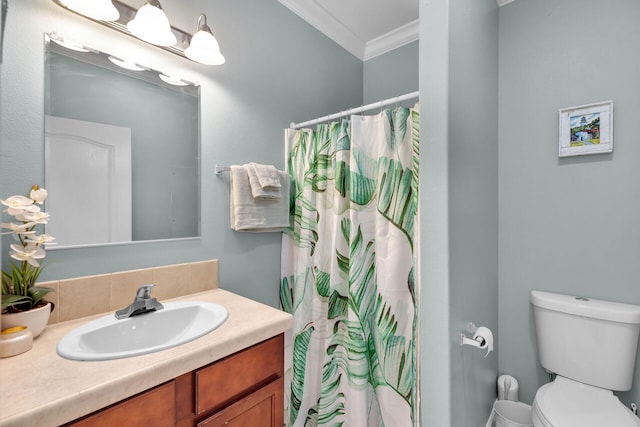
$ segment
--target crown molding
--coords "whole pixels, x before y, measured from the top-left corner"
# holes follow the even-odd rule
[[[338,44],[354,56],[363,61],[367,60],[408,44],[419,39],[419,20],[416,20],[376,38],[368,41],[359,38],[333,15],[314,1],[286,0],[279,0],[279,2],[301,18]]]
[[[362,60],[363,60],[365,51],[365,42],[361,40],[352,32],[332,15],[313,1],[302,2],[295,0],[279,0],[279,2],[328,37],[337,43],[353,55]]]
[[[367,42],[364,49],[363,62],[373,58],[415,41],[419,40],[419,20],[415,20],[403,26],[393,30],[381,36]]]

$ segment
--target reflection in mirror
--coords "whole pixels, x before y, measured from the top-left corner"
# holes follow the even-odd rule
[[[199,166],[199,122],[200,88],[195,84],[81,45],[65,43],[61,37],[52,34],[46,36],[45,87],[45,186],[49,193],[46,209],[52,216],[45,232],[56,237],[57,247],[96,245],[137,241],[200,237]]]

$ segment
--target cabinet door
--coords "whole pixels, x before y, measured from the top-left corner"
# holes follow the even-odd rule
[[[70,427],[137,427],[141,426],[150,427],[174,427],[176,418],[175,403],[175,382],[172,381],[130,398],[73,423],[67,425]]]
[[[283,397],[284,393],[283,382],[283,378],[279,379],[258,390],[241,400],[197,424],[197,427],[216,427],[220,426],[235,427],[280,427],[284,424],[283,415]]]
[[[217,411],[248,395],[263,386],[270,383],[283,375],[284,358],[283,349],[283,334],[262,342],[222,360],[196,371],[195,376],[196,398],[196,415],[204,415],[213,411]]]

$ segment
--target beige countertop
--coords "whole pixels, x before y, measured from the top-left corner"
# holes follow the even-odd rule
[[[174,300],[199,300],[217,303],[227,308],[229,316],[226,322],[216,330],[198,339],[180,346],[150,354],[110,361],[75,361],[62,358],[56,354],[57,343],[65,334],[80,325],[101,315],[50,325],[35,341],[31,350],[21,355],[0,359],[0,426],[5,427],[57,426],[107,406],[215,361],[281,333],[292,327],[292,317],[287,313],[220,289],[175,298]]]

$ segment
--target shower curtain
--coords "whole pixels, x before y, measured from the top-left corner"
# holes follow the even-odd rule
[[[370,116],[353,116],[348,120],[319,125],[316,130],[286,130],[287,167],[292,180],[290,226],[283,235],[282,253],[281,302],[283,309],[293,314],[292,349],[292,368],[285,376],[285,423],[290,426],[417,426],[417,296],[415,268],[417,233],[419,150],[419,115],[417,109],[398,108]]]

